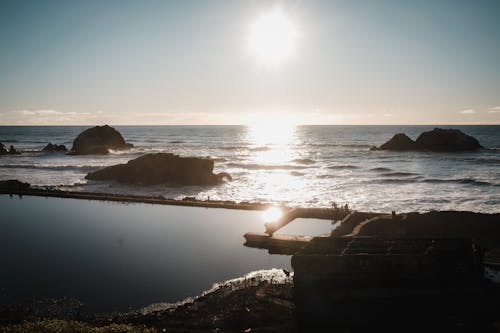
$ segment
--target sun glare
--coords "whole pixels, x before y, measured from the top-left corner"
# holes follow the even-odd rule
[[[261,61],[268,64],[277,64],[281,63],[289,57],[294,52],[297,36],[297,32],[295,27],[289,17],[280,9],[275,9],[269,13],[263,14],[257,18],[251,28],[248,42],[250,51]]]
[[[277,207],[270,207],[262,213],[263,220],[267,223],[270,222],[274,222],[280,219],[283,215],[283,213],[281,209]]]

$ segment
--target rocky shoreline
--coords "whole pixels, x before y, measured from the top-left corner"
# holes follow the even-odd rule
[[[36,300],[29,304],[16,304],[0,306],[0,326],[3,332],[58,332],[65,331],[90,332],[235,332],[299,332],[294,318],[293,285],[293,275],[283,270],[274,269],[249,273],[245,276],[214,285],[211,289],[196,297],[186,299],[177,303],[157,303],[140,309],[122,313],[94,314],[85,312],[81,303],[76,300],[64,299]]]

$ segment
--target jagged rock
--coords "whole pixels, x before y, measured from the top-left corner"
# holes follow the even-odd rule
[[[432,151],[461,151],[474,150],[483,148],[478,141],[478,140],[473,137],[468,135],[457,129],[446,129],[436,128],[431,131],[424,132],[419,136],[415,142],[424,149]]]
[[[107,125],[102,126],[97,126],[86,130],[79,134],[77,138],[75,139],[70,153],[74,155],[97,154],[109,154],[109,149],[118,150],[124,150],[132,148],[133,144],[126,143],[121,134],[115,129]]]
[[[11,144],[10,147],[7,151],[7,149],[1,142],[0,144],[0,155],[6,155],[10,154],[12,155],[16,154],[20,154]]]
[[[44,152],[63,152],[67,151],[67,149],[64,144],[63,146],[62,144],[60,145],[49,143],[41,150]]]
[[[188,185],[213,185],[220,182],[224,178],[232,180],[230,175],[224,172],[217,174],[213,173],[214,162],[210,159],[191,157],[182,157],[169,153],[156,153],[154,154],[147,154],[130,161],[126,164],[121,164],[108,167],[88,174],[86,178],[92,180],[110,180],[124,183],[144,185],[165,184]]]
[[[379,147],[373,147],[372,150],[414,150],[418,149],[418,146],[415,141],[414,141],[405,134],[403,133],[399,133],[395,135],[391,138],[391,139]]]
[[[3,180],[5,181],[0,181],[0,190],[26,190],[30,188],[30,184],[28,183],[24,183],[18,180]]]
[[[416,141],[414,141],[405,134],[401,133],[395,135],[390,140],[379,147],[372,147],[371,150],[393,150],[400,151],[417,150],[440,151],[465,151],[483,148],[475,138],[466,134],[459,130],[455,129],[446,129],[436,128],[431,131],[424,132],[420,134]]]

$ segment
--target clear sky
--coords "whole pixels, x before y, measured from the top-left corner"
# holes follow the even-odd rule
[[[423,0],[419,1],[374,0],[344,1],[228,1],[130,1],[122,0],[10,1],[0,0],[0,124],[244,124],[259,119],[311,124],[500,124],[500,1]],[[249,46],[249,39],[258,19],[278,9],[294,29],[293,49],[276,63],[265,63]]]

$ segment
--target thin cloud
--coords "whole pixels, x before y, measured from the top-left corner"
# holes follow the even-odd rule
[[[495,107],[491,107],[488,109],[488,113],[500,113],[500,106],[493,106]]]
[[[473,109],[463,109],[465,110],[461,110],[459,113],[467,115],[474,114],[476,114],[476,111]]]

